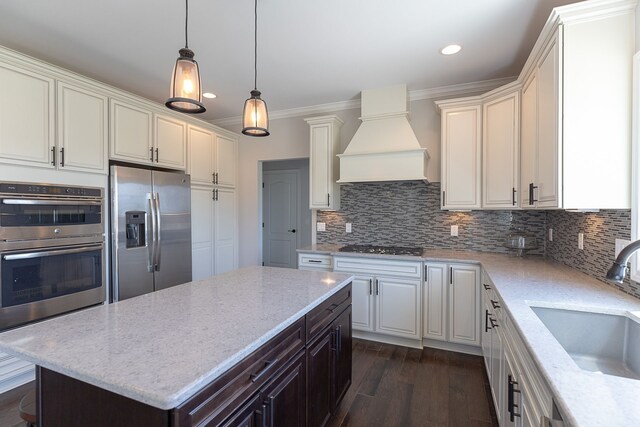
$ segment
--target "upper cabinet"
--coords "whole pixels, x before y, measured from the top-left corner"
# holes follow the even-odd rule
[[[233,136],[221,133],[217,133],[201,127],[189,125],[188,130],[189,159],[187,172],[191,175],[191,182],[196,185],[217,186],[222,187],[235,188],[237,179],[237,139]]]
[[[111,119],[110,142],[110,158],[118,160],[129,161],[140,163],[152,163],[155,159],[153,149],[153,128],[152,130],[153,117],[152,112],[140,106],[114,99],[111,99]]]
[[[339,176],[339,160],[338,155],[340,147],[339,131],[343,123],[341,119],[334,115],[304,119],[310,126],[310,208],[324,210],[340,210],[340,189],[337,183]]]
[[[6,64],[0,63],[0,92],[2,99],[0,106],[0,160],[4,162],[27,165],[54,168],[55,164],[53,157],[55,153],[55,106],[54,101],[55,85],[54,80],[43,75]]]
[[[224,187],[236,187],[237,165],[237,159],[238,155],[237,150],[237,138],[226,135],[216,134],[215,157],[215,184]]]
[[[154,122],[155,144],[154,152],[155,156],[155,161],[157,165],[177,169],[185,169],[186,165],[187,147],[186,131],[187,127],[186,123],[173,117],[159,114],[154,114]]]
[[[442,192],[441,203],[442,209],[477,209],[481,207],[481,182],[480,178],[481,166],[481,142],[482,114],[481,100],[477,98],[467,98],[456,102],[448,102],[438,103],[442,113],[442,119],[441,130],[442,134],[441,157],[441,188]]]

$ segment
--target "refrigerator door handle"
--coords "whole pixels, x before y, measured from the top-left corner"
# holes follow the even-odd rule
[[[156,232],[156,252],[155,257],[156,255],[155,266],[155,271],[160,271],[161,257],[161,216],[160,199],[159,192],[155,192],[155,201],[156,207],[155,211],[156,217],[156,223],[157,227]]]
[[[147,193],[147,199],[149,203],[149,214],[148,214],[151,223],[151,227],[149,227],[149,220],[145,221],[146,225],[147,242],[147,246],[149,257],[148,267],[147,268],[148,272],[152,273],[154,270],[155,250],[156,242],[155,236],[156,224],[154,197],[153,193]]]

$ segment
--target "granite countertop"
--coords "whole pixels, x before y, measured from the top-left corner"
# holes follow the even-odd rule
[[[535,256],[520,258],[505,254],[429,249],[424,251],[421,258],[425,261],[479,263],[493,282],[496,290],[504,302],[504,306],[550,389],[567,425],[588,426],[602,425],[611,426],[623,426],[640,425],[640,380],[635,380],[585,371],[578,367],[532,310],[530,306],[539,306],[624,315],[640,321],[640,300],[624,293],[604,283],[565,265]],[[395,256],[358,254],[365,257],[401,259]],[[345,255],[337,252],[333,255]],[[312,247],[305,250],[311,252]]]
[[[350,282],[351,275],[265,267],[248,267],[198,281],[188,283],[120,302],[93,308],[16,329],[0,334],[0,350],[55,371],[161,409],[170,409],[179,405],[195,393]]]

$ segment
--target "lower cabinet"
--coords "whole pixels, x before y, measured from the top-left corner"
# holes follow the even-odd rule
[[[502,335],[498,332],[502,324],[502,312],[500,304],[493,288],[493,284],[487,276],[483,273],[482,278],[482,318],[481,333],[482,351],[487,371],[487,375],[491,388],[491,394],[496,411],[498,422],[502,424],[504,401],[503,403],[504,391],[503,382],[505,366],[504,347],[502,341]]]
[[[425,263],[425,274],[423,294],[424,301],[423,326],[425,338],[473,346],[480,346],[480,267],[476,265],[435,263]]]
[[[306,355],[302,351],[276,378],[266,385],[262,394],[263,407],[260,414],[266,419],[262,426],[276,427],[288,425],[293,426],[305,426],[306,414]]]

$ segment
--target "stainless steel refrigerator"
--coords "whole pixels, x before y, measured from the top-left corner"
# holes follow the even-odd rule
[[[111,247],[112,282],[111,295],[114,302],[188,282],[192,280],[191,239],[190,176],[185,174],[142,169],[120,166],[111,166],[110,172],[111,198]]]

